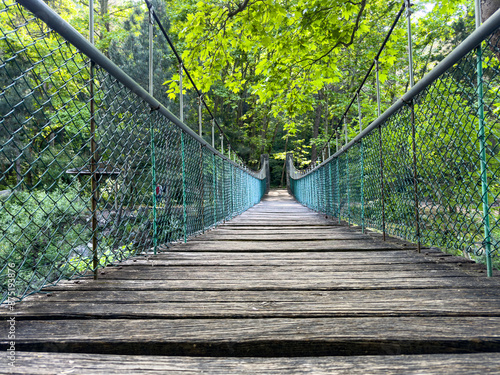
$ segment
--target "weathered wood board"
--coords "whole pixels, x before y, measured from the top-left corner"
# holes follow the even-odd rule
[[[17,362],[14,373],[135,373],[240,373],[259,374],[281,372],[293,374],[310,373],[385,373],[486,373],[500,370],[500,283],[498,277],[485,278],[484,267],[430,248],[417,253],[414,245],[395,238],[382,241],[380,234],[339,225],[338,221],[313,212],[295,202],[283,192],[273,192],[267,199],[242,215],[185,243],[174,244],[156,255],[147,254],[101,270],[97,282],[90,276],[53,285],[15,305],[14,311],[0,308],[0,317],[5,321],[15,313]],[[7,349],[7,324],[2,324],[0,348]]]
[[[119,355],[39,352],[22,352],[17,355],[16,365],[12,372],[6,367],[0,368],[1,374],[38,374],[42,375],[65,374],[112,375],[135,374],[182,374],[189,375],[202,374],[225,375],[231,374],[256,375],[283,374],[297,375],[304,374],[329,375],[335,374],[344,375],[397,375],[445,374],[468,375],[495,373],[500,367],[500,354],[492,353],[407,355],[359,356],[273,358],[229,358],[154,356]]]

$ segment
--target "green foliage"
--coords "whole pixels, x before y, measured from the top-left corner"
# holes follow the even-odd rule
[[[79,246],[86,246],[90,239],[88,199],[82,193],[79,186],[63,187],[51,191],[15,192],[2,203],[3,208],[0,212],[0,224],[2,241],[0,241],[0,258],[4,264],[8,262],[16,264],[19,269],[17,286],[22,292],[27,284],[41,286],[47,277],[54,280],[62,276],[71,276],[78,270],[69,268],[66,263],[73,250]],[[6,282],[4,277],[2,286]]]

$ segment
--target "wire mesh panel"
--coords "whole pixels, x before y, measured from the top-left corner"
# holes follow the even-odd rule
[[[387,233],[398,236],[414,240],[415,217],[414,188],[414,179],[412,159],[412,146],[410,116],[410,111],[408,107],[404,107],[388,120],[382,130],[382,142],[384,146],[383,151],[385,186],[385,213],[387,220],[386,229]]]
[[[128,86],[121,73],[110,72],[112,63],[101,54],[99,58],[107,63],[107,67],[99,65],[57,33],[14,1],[4,0],[0,4],[0,78],[2,85],[0,96],[0,161],[2,169],[0,180],[0,276],[3,302],[8,298],[20,298],[60,279],[81,276],[108,264],[137,254],[166,250],[169,243],[183,240],[241,212],[259,202],[265,191],[265,175],[248,171],[224,157],[191,132],[163,107],[152,105],[153,99]]]
[[[383,185],[381,180],[383,175],[382,149],[380,147],[380,140],[381,142],[380,132],[376,130],[363,139],[363,172],[364,176],[362,189],[364,198],[364,218],[366,226],[380,230],[383,230],[383,204],[382,189]]]
[[[333,214],[339,218],[361,226],[366,226],[428,246],[434,246],[487,263],[490,276],[492,263],[499,269],[500,223],[500,124],[499,113],[500,65],[499,30],[485,32],[486,27],[482,27],[453,53],[457,60],[443,62],[430,73],[426,83],[414,88],[349,144],[322,165],[305,174],[295,171],[291,162],[287,164],[291,191],[298,200],[309,207],[324,212],[324,206],[317,207],[311,199],[312,193],[324,194],[324,185],[331,189]],[[469,42],[480,35],[484,42]],[[323,171],[330,167],[330,182]]]

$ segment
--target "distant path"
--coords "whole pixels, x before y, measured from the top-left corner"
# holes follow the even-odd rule
[[[380,235],[342,226],[298,204],[283,190],[274,190],[259,204],[231,221],[184,244],[178,244],[160,255],[136,258],[103,270],[97,282],[90,279],[61,282],[58,286],[43,289],[47,294],[37,294],[16,305],[16,373],[103,373],[108,374],[181,372],[185,374],[197,373],[244,374],[303,373],[326,374],[450,373],[461,374],[500,372],[500,283],[497,277],[487,279],[481,268],[463,259],[427,249],[418,254],[411,244],[394,239],[383,242]],[[2,324],[2,351],[8,349],[7,324]],[[8,319],[12,312],[2,309],[3,318]],[[9,368],[1,366],[0,373],[9,373]]]

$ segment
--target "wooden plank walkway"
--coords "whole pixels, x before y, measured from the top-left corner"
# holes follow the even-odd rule
[[[61,373],[111,374],[140,373],[167,373],[262,374],[277,373],[304,374],[473,373],[500,373],[500,283],[497,277],[486,279],[483,267],[435,250],[425,249],[419,255],[412,244],[392,238],[383,243],[379,234],[339,225],[298,204],[284,191],[272,191],[264,201],[237,218],[184,244],[175,245],[167,252],[156,256],[138,257],[103,270],[98,281],[85,279],[63,282],[27,299],[15,306],[16,330],[16,364],[12,373],[46,374]],[[8,349],[7,324],[2,324],[2,350]],[[13,314],[3,308],[0,313],[5,321]],[[1,366],[0,373],[11,373],[9,366]]]

